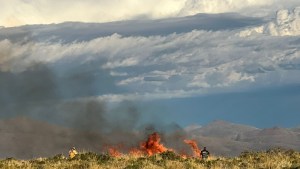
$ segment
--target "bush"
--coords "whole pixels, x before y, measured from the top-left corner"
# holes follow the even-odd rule
[[[182,158],[180,156],[175,153],[171,151],[167,151],[160,154],[160,156],[161,156],[163,160],[179,160]]]
[[[70,160],[75,160],[90,161],[96,161],[101,163],[102,162],[106,162],[110,160],[111,159],[113,158],[107,154],[99,154],[101,155],[92,152],[88,152],[86,153],[78,154],[72,159]]]
[[[137,160],[133,162],[125,167],[124,169],[139,169],[143,167],[144,165],[143,161],[141,160]]]
[[[82,163],[84,164],[75,164],[70,167],[73,169],[86,169],[90,167],[91,166],[87,163]]]
[[[51,158],[46,159],[49,161],[55,162],[63,160],[67,159],[66,158],[63,154],[58,154],[54,156]]]

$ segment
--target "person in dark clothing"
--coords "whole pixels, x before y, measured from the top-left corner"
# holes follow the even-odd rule
[[[200,154],[201,154],[201,158],[204,160],[206,160],[208,157],[210,153],[208,153],[210,152],[206,150],[206,147],[204,147]]]

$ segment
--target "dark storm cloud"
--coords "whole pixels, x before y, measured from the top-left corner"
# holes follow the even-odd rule
[[[259,25],[266,22],[262,18],[248,17],[242,16],[236,13],[225,13],[223,14],[200,14],[193,16],[178,18],[155,20],[139,20],[123,21],[107,23],[86,23],[70,22],[54,25],[41,25],[25,26],[14,28],[8,28],[0,30],[0,40],[9,39],[14,42],[22,40],[26,40],[38,41],[49,40],[56,41],[60,40],[64,42],[81,41],[88,41],[100,37],[109,36],[116,33],[125,36],[142,36],[165,35],[176,33],[185,33],[194,30],[207,30],[212,31],[237,29],[243,27]]]

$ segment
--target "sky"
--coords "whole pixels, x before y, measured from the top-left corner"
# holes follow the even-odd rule
[[[59,1],[43,0],[0,0],[1,10],[0,25],[9,27],[32,24],[42,24],[59,23],[67,21],[96,22],[106,22],[135,19],[153,19],[177,17],[192,15],[199,13],[213,13],[236,12],[242,13],[246,15],[257,16],[265,16],[271,14],[275,11],[281,9],[294,7],[299,4],[298,0],[266,0],[262,1],[256,0],[162,0],[164,1],[158,0],[107,0],[63,0]]]
[[[106,103],[108,111],[114,111],[118,104],[132,103],[142,114],[141,121],[164,121],[170,123],[175,122],[182,126],[194,124],[204,125],[214,120],[222,120],[264,128],[273,126],[294,127],[300,125],[300,49],[300,1],[296,0],[163,0],[88,0],[84,1],[72,0],[51,1],[43,0],[0,0],[1,11],[0,17],[0,52],[0,104],[1,102],[0,114],[2,118],[19,115],[48,119],[61,123],[68,117],[65,113],[67,103],[94,100]],[[49,111],[49,103],[52,107]]]

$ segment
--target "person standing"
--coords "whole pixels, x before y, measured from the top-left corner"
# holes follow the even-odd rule
[[[71,159],[75,157],[78,153],[75,147],[72,147],[69,151],[69,158]]]
[[[200,151],[201,157],[203,160],[209,159],[208,158],[209,154],[210,155],[209,151],[206,150],[206,148],[205,146],[201,152]]]

